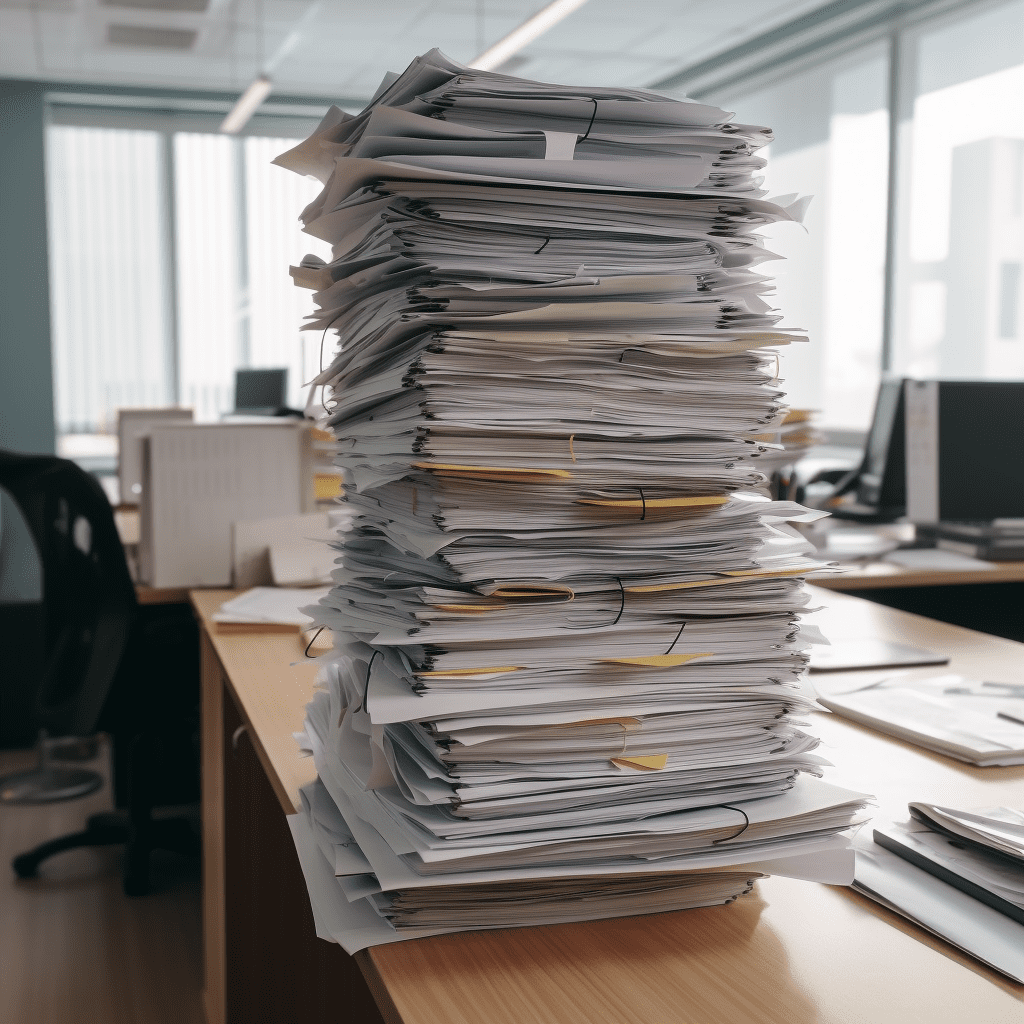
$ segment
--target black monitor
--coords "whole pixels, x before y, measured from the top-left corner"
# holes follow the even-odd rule
[[[287,386],[287,368],[236,369],[235,386],[235,412],[257,415],[274,415],[286,406]]]
[[[992,380],[961,380],[919,381],[906,381],[904,401],[913,415],[907,435],[907,449],[914,452],[912,471],[907,480],[908,514],[917,522],[987,522],[997,519],[1024,519],[1024,381]]]
[[[875,510],[879,516],[896,518],[904,514],[906,502],[905,477],[905,422],[902,378],[886,378],[880,385],[870,429],[866,440],[864,457],[860,469],[856,492],[858,503]]]
[[[836,517],[876,522],[892,521],[904,515],[906,506],[905,473],[905,428],[902,378],[890,377],[881,381],[862,460],[856,469],[841,480],[833,493],[833,501],[828,506]],[[837,501],[841,495],[850,495],[845,501]]]
[[[935,512],[919,521],[989,521],[996,518],[1024,518],[1024,381],[969,380],[913,381],[892,377],[881,382],[861,465],[837,486],[834,497],[852,492],[849,499],[829,505],[836,516],[877,522],[893,520],[907,513],[907,464],[906,387],[930,388],[934,404],[931,442],[934,460],[934,494],[927,504]]]

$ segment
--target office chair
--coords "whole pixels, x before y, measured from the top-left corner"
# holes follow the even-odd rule
[[[44,632],[43,668],[33,708],[40,729],[60,735],[86,736],[105,720],[114,723],[115,788],[126,811],[91,815],[84,831],[53,840],[15,858],[12,865],[19,878],[35,876],[39,864],[54,853],[79,846],[127,844],[123,886],[127,895],[140,895],[149,889],[149,852],[158,847],[196,855],[199,841],[185,818],[153,821],[152,810],[158,795],[162,752],[175,745],[174,738],[187,729],[179,715],[160,715],[162,679],[148,686],[138,654],[140,618],[133,585],[108,500],[97,481],[73,462],[50,456],[28,456],[0,450],[0,484],[19,507],[38,550],[42,567]],[[31,803],[76,798],[96,790],[103,780],[94,772],[58,767],[49,761],[45,736],[39,742],[40,758],[37,768],[0,779],[0,802]]]

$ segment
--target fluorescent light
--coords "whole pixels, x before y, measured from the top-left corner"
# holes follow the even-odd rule
[[[588,0],[554,0],[468,64],[469,67],[480,70],[493,70],[569,15],[584,5]]]
[[[241,130],[272,90],[272,83],[269,77],[264,74],[259,74],[250,84],[237,101],[222,123],[219,130],[223,133],[235,134]]]

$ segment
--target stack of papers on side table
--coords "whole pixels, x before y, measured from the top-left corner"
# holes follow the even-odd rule
[[[1019,982],[1024,983],[1024,813],[1004,806],[971,812],[924,803],[910,803],[911,818],[905,822],[876,825],[872,837],[859,836],[854,888],[943,938]]]
[[[277,162],[324,181],[323,193],[302,213],[308,231],[334,244],[331,264],[307,258],[293,276],[316,293],[312,328],[337,331],[341,346],[319,379],[335,400],[330,418],[353,520],[342,540],[335,587],[317,611],[336,639],[305,727],[320,776],[292,824],[321,934],[349,948],[434,932],[583,920],[730,902],[768,871],[845,883],[853,876],[848,832],[866,797],[818,781],[825,764],[800,719],[814,704],[802,681],[815,632],[800,624],[805,574],[825,568],[792,524],[819,514],[764,495],[768,474],[788,457],[775,438],[787,415],[774,348],[803,338],[775,328],[758,226],[801,216],[800,201],[764,199],[756,175],[768,130],[732,122],[724,110],[635,90],[565,88],[468,70],[433,51],[384,84],[372,104],[355,118],[333,110],[312,137]]]

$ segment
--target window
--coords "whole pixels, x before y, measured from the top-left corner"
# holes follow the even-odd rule
[[[901,125],[901,184],[898,196],[899,228],[897,232],[893,369],[907,375],[993,378],[1024,377],[1024,345],[1020,345],[1017,308],[1021,264],[1024,260],[1024,220],[1022,216],[1024,153],[1024,1],[1009,3],[919,31],[907,39],[904,73],[912,90],[912,117]]]
[[[301,233],[296,214],[318,193],[320,185],[271,165],[274,155],[295,144],[293,139],[250,136],[237,139],[211,133],[55,125],[48,129],[48,177],[56,413],[58,434],[109,432],[115,428],[117,407],[180,404],[193,407],[198,419],[212,420],[232,408],[235,367],[287,366],[290,404],[302,407],[302,386],[318,371],[318,340],[299,331],[303,316],[313,308],[308,291],[294,288],[287,268],[309,251],[330,257],[326,245]]]
[[[90,433],[110,427],[112,412],[119,406],[163,405],[175,401],[166,359],[169,344],[164,313],[164,265],[161,190],[161,137],[157,132],[55,127],[48,129],[48,181],[55,403],[59,433]]]
[[[791,406],[818,410],[820,421],[827,427],[864,430],[869,424],[881,369],[888,168],[887,49],[877,47],[791,77],[773,86],[718,102],[737,112],[737,120],[773,127],[775,139],[766,152],[765,186],[769,197],[795,193],[814,196],[804,220],[806,230],[792,224],[774,225],[764,232],[769,249],[786,259],[762,268],[778,280],[775,302],[785,317],[780,326],[807,329],[812,345],[792,345],[786,351],[782,366],[784,383]]]
[[[790,65],[783,61],[733,90],[707,97],[738,113],[738,119],[771,125],[777,137],[767,151],[766,186],[770,196],[794,192],[813,195],[803,234],[786,225],[774,226],[766,237],[786,262],[765,267],[778,275],[777,304],[786,317],[782,325],[807,328],[813,345],[790,347],[782,367],[791,404],[819,410],[823,427],[863,430],[869,421],[880,372],[915,376],[995,378],[1024,377],[1024,359],[1019,312],[1024,235],[1024,1],[964,4],[942,19],[914,14],[879,16],[855,51],[816,56],[796,49]],[[897,113],[895,168],[889,167],[890,107]]]

